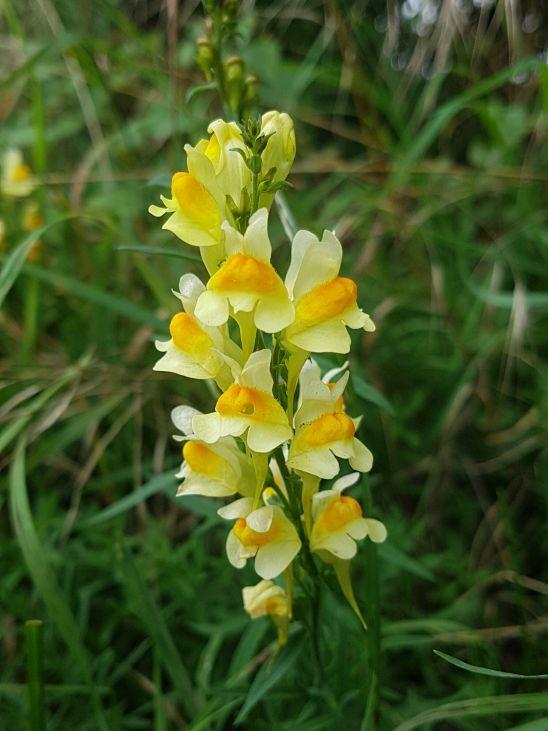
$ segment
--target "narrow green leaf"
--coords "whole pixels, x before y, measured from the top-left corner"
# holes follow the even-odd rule
[[[28,234],[9,254],[6,258],[0,274],[0,307],[17,278],[25,262],[27,256],[31,248],[44,233],[59,223],[63,222],[75,216],[64,216],[44,225]]]
[[[548,710],[548,693],[532,693],[528,694],[520,694],[467,699],[443,704],[433,709],[425,711],[412,718],[405,721],[397,726],[393,731],[410,731],[416,728],[424,728],[429,724],[444,720],[459,719],[513,713],[519,713]]]
[[[47,608],[51,618],[69,649],[84,679],[89,686],[98,728],[102,731],[109,731],[101,702],[92,678],[87,652],[81,640],[81,631],[65,599],[47,559],[35,529],[29,506],[25,476],[25,444],[23,436],[18,444],[10,471],[9,494],[11,521],[32,579],[36,588]]]
[[[288,643],[279,653],[261,667],[254,680],[246,697],[244,704],[237,717],[235,723],[238,724],[244,721],[250,712],[275,685],[283,678],[287,675],[292,667],[296,662],[304,646],[302,642],[297,642],[293,641]]]
[[[175,493],[176,480],[172,472],[156,476],[136,490],[125,496],[81,524],[83,528],[91,527],[112,519],[130,510],[151,496],[161,491],[168,491]]]
[[[26,263],[23,269],[25,273],[41,281],[48,283],[66,293],[87,301],[133,320],[155,327],[162,327],[162,321],[157,318],[152,311],[135,304],[129,300],[107,293],[102,290],[63,273],[46,269],[34,264]]]
[[[527,675],[501,671],[473,665],[434,649],[433,652],[438,656],[449,663],[459,668],[473,673],[500,678],[525,679],[539,679],[544,680],[548,679],[548,674],[539,674]]]
[[[124,585],[128,593],[129,605],[141,620],[147,631],[166,672],[173,682],[179,699],[189,718],[193,717],[195,712],[194,693],[189,674],[174,643],[171,633],[166,623],[162,612],[155,602],[151,592],[128,550],[123,550],[122,555],[123,569],[122,573]]]
[[[352,375],[352,384],[357,395],[364,400],[374,404],[388,413],[393,416],[395,414],[394,409],[385,397],[376,389],[372,385],[368,383],[360,376],[353,372]]]
[[[179,250],[151,246],[139,245],[121,245],[115,248],[118,251],[128,251],[145,254],[151,254],[155,255],[166,256],[188,260],[201,263],[202,261],[200,257],[187,252],[183,249]]]

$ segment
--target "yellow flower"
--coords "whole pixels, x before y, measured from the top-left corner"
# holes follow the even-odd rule
[[[287,638],[287,632],[290,616],[290,604],[288,596],[283,588],[275,584],[270,580],[263,579],[256,586],[243,587],[242,594],[244,608],[251,618],[254,619],[265,616],[270,616],[278,628],[279,645],[285,645]]]
[[[193,274],[189,273],[180,278],[179,292],[173,292],[181,301],[184,311],[176,314],[171,320],[169,327],[171,337],[169,341],[156,341],[156,348],[164,354],[154,366],[154,370],[175,373],[191,378],[203,379],[216,378],[225,388],[231,381],[230,372],[221,354],[228,349],[231,356],[239,356],[238,350],[234,343],[225,338],[219,329],[206,326],[195,317],[196,302],[205,288],[202,282]]]
[[[327,384],[321,380],[319,367],[312,361],[308,361],[303,368],[300,378],[300,405],[295,416],[295,436],[291,443],[287,465],[293,469],[325,479],[333,478],[339,471],[338,458],[348,459],[353,469],[365,472],[371,470],[373,459],[371,452],[354,436],[359,420],[352,419],[343,411],[342,395],[349,376],[348,371],[334,384]]]
[[[244,497],[218,510],[220,517],[236,521],[228,536],[226,545],[227,555],[231,565],[241,569],[249,558],[255,558],[255,572],[264,579],[271,579],[281,574],[289,565],[300,550],[301,544],[296,529],[280,507],[266,505],[255,510],[251,509],[254,501],[250,498]]]
[[[2,174],[0,189],[3,194],[16,197],[25,197],[31,194],[37,185],[37,181],[33,176],[30,167],[23,161],[23,157],[21,151],[17,149],[10,149],[5,154],[3,159]]]
[[[232,220],[230,210],[227,206],[227,196],[231,197],[239,208],[243,188],[249,183],[249,172],[240,154],[232,150],[236,148],[246,149],[242,141],[240,132],[235,122],[227,123],[222,120],[216,120],[207,128],[211,135],[209,140],[201,140],[195,147],[185,145],[188,172],[177,172],[172,176],[172,198],[161,197],[164,207],[152,205],[148,210],[154,217],[160,217],[167,213],[172,213],[162,227],[169,230],[184,242],[194,246],[209,247],[221,245],[223,238],[221,224],[225,219]],[[215,258],[222,259],[222,252]],[[215,269],[215,265],[207,268]]]
[[[333,489],[319,492],[315,494],[312,500],[313,526],[310,541],[311,550],[320,554],[328,554],[325,558],[329,559],[329,554],[339,559],[349,560],[355,555],[357,550],[356,541],[369,536],[374,543],[382,543],[386,538],[387,534],[385,526],[378,520],[363,517],[361,506],[354,498],[342,495],[342,491],[357,481],[359,475],[355,473],[339,479],[333,484]]]
[[[39,210],[38,206],[35,202],[31,202],[26,204],[22,214],[21,225],[24,231],[32,231],[37,229],[44,225],[44,219]]]
[[[219,397],[213,413],[202,415],[196,415],[193,419],[193,429],[198,438],[209,444],[215,443],[219,438],[227,435],[242,436],[247,431],[247,446],[254,452],[267,453],[292,437],[292,432],[285,411],[272,395],[273,382],[270,371],[271,351],[266,349],[252,353],[242,369],[235,362],[231,362],[235,382]]]
[[[262,115],[261,134],[271,135],[261,156],[262,160],[262,174],[266,175],[273,167],[276,171],[271,179],[275,182],[285,180],[294,161],[296,150],[295,134],[292,119],[288,114],[275,111],[270,111]],[[270,204],[273,194],[263,194],[260,201],[264,205]]]
[[[351,343],[347,328],[362,328],[367,331],[373,331],[375,327],[369,316],[357,306],[357,286],[351,279],[339,276],[342,254],[341,244],[331,232],[325,230],[321,242],[309,231],[299,231],[293,239],[291,262],[286,278],[286,284],[295,305],[295,319],[285,332],[285,339],[289,345],[311,352],[325,352],[348,353]]]
[[[288,599],[285,590],[270,580],[263,579],[256,585],[243,588],[242,593],[244,608],[251,618],[253,619],[268,615],[280,617],[288,617],[289,613]]]
[[[255,326],[264,332],[273,333],[282,330],[293,320],[294,310],[283,282],[270,262],[271,246],[268,235],[268,211],[263,207],[251,217],[248,228],[243,236],[227,223],[222,224],[225,234],[225,246],[228,257],[207,284],[207,291],[200,296],[196,306],[197,316],[204,322],[211,326],[222,325],[229,319],[229,304],[235,312],[252,312]]]
[[[240,450],[232,437],[221,438],[213,445],[209,445],[197,439],[192,432],[192,417],[199,413],[196,409],[183,405],[172,410],[171,417],[175,427],[181,431],[184,436],[175,435],[175,440],[184,442],[182,453],[184,461],[176,477],[182,478],[183,482],[178,489],[177,496],[200,495],[211,497],[226,497],[238,493],[249,496],[255,492],[256,477],[251,460]]]

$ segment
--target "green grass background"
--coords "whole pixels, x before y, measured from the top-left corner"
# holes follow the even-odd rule
[[[547,680],[480,674],[456,667],[432,651],[438,650],[474,665],[525,675],[548,673],[548,468],[546,456],[548,301],[547,167],[542,128],[548,97],[542,3],[390,3],[332,0],[243,3],[239,37],[233,45],[261,80],[259,112],[276,107],[295,119],[298,152],[287,199],[298,225],[317,232],[334,227],[344,243],[344,272],[359,282],[361,304],[377,323],[375,336],[355,337],[351,360],[350,411],[364,414],[363,437],[376,456],[372,475],[353,493],[363,500],[370,491],[374,515],[386,521],[390,538],[377,552],[382,645],[379,718],[370,717],[371,660],[378,648],[336,593],[325,597],[321,607],[323,668],[314,668],[298,627],[284,652],[273,658],[274,631],[266,619],[250,623],[241,606],[240,587],[254,580],[252,569],[234,570],[224,557],[225,530],[210,500],[174,500],[178,447],[172,442],[169,409],[183,401],[207,410],[213,404],[206,387],[153,372],[155,336],[164,336],[177,303],[170,293],[184,271],[203,272],[193,255],[145,212],[184,161],[183,143],[196,142],[220,109],[212,92],[188,93],[203,80],[193,61],[194,41],[202,31],[202,10],[197,3],[41,0],[0,1],[0,151],[20,146],[42,183],[32,195],[46,223],[35,235],[21,231],[21,200],[1,198],[0,215],[7,227],[0,268],[0,730],[27,729],[24,622],[43,619],[47,727],[50,731],[139,729],[358,730],[548,729]],[[356,595],[368,612],[374,586],[371,546],[363,546],[353,564]],[[287,267],[290,246],[275,215],[271,228],[276,264]],[[38,256],[25,257],[39,235]],[[342,362],[322,357],[325,367]]]

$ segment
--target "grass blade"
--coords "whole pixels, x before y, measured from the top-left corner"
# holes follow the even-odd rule
[[[546,711],[548,707],[548,693],[531,693],[529,694],[520,694],[467,699],[448,703],[421,713],[397,726],[393,731],[410,731],[416,728],[424,728],[429,724],[443,720],[459,720],[463,718],[487,716],[499,714],[518,713],[538,711]]]
[[[548,679],[548,674],[539,674],[527,675],[508,672],[472,665],[454,657],[437,650],[433,650],[434,654],[456,667],[473,673],[500,678],[523,679]]]
[[[29,731],[45,731],[46,727],[43,679],[43,647],[42,624],[41,620],[27,620],[25,627],[28,695],[29,707]]]
[[[9,494],[11,521],[33,582],[61,636],[68,647],[85,681],[89,685],[97,726],[102,731],[108,731],[108,726],[99,696],[94,686],[86,650],[80,638],[81,632],[58,584],[39,539],[33,522],[28,499],[25,475],[25,443],[23,435],[17,446],[10,472]]]

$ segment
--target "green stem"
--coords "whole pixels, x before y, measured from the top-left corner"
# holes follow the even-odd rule
[[[377,727],[379,715],[380,697],[381,653],[381,620],[379,591],[377,545],[368,539],[365,546],[366,562],[366,593],[367,598],[365,612],[368,626],[367,639],[369,664],[367,676],[368,692],[368,699],[364,719],[365,727],[362,723],[362,731],[374,731]],[[365,481],[364,500],[366,516],[372,513],[372,502],[369,482]]]
[[[46,731],[43,677],[43,651],[42,622],[38,620],[28,620],[25,626],[28,701],[28,725],[29,731]]]

